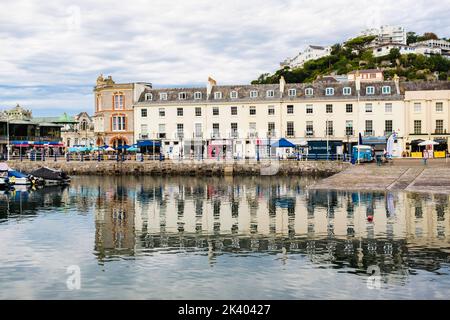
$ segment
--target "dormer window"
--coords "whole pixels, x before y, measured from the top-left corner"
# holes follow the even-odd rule
[[[270,98],[270,97],[274,97],[274,90],[267,90],[266,92],[266,96]]]
[[[374,95],[375,93],[375,87],[371,86],[367,86],[369,87],[366,87],[366,94],[369,95]]]
[[[288,92],[288,96],[291,97],[295,97],[297,94],[296,89],[289,89]]]
[[[202,99],[202,93],[200,92],[195,92],[194,94],[194,98],[195,100],[199,100]]]
[[[163,101],[167,100],[167,93],[163,92],[165,93],[161,93],[159,94],[160,100],[165,100]]]
[[[146,93],[145,96],[145,100],[147,101],[151,101],[153,97],[154,96],[150,93]]]
[[[311,96],[315,93],[314,92],[313,88],[309,88],[305,89],[305,95],[307,96]]]
[[[382,89],[382,94],[391,94],[391,87],[389,86],[383,86]]]
[[[351,87],[344,87],[343,90],[343,95],[351,95]]]
[[[215,92],[214,95],[214,99],[219,100],[217,99],[222,99],[222,92]]]
[[[180,92],[178,96],[179,98],[179,100],[186,100],[187,98],[187,93],[185,92]]]
[[[331,96],[334,95],[334,88],[326,88],[325,93],[327,96]]]
[[[250,91],[250,98],[256,98],[258,95],[258,91],[254,90],[252,91]]]
[[[231,91],[230,94],[230,98],[233,99],[237,99],[238,97],[238,92],[236,91]]]

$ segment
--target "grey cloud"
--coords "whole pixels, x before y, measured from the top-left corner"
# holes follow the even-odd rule
[[[0,84],[21,89],[24,85],[53,88],[39,91],[39,95],[25,96],[26,102],[44,110],[46,105],[63,105],[73,109],[92,111],[91,91],[70,89],[70,103],[64,103],[68,96],[63,87],[92,86],[98,73],[110,74],[118,81],[148,81],[161,86],[172,84],[186,85],[203,83],[210,74],[221,83],[247,83],[261,73],[274,71],[281,60],[297,53],[308,44],[326,45],[344,41],[364,28],[380,24],[398,24],[417,32],[433,31],[442,36],[450,36],[450,27],[447,21],[450,14],[450,2],[433,0],[364,1],[340,0],[336,1],[296,0],[258,0],[217,2],[208,0],[162,1],[129,0],[125,7],[122,1],[60,1],[52,0],[41,3],[29,0],[18,0],[4,4],[0,13]],[[0,106],[9,105],[13,101],[0,89]]]

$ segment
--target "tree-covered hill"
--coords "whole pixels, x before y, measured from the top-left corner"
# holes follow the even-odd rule
[[[385,79],[392,79],[396,73],[402,80],[429,80],[436,79],[435,73],[441,81],[449,79],[450,73],[450,59],[437,55],[429,57],[414,54],[400,55],[399,49],[392,49],[388,55],[375,58],[372,53],[372,49],[364,49],[374,40],[375,36],[368,36],[354,38],[342,44],[337,44],[333,45],[331,55],[307,62],[300,68],[290,69],[288,66],[278,70],[272,75],[268,73],[260,75],[258,79],[252,81],[252,84],[265,84],[278,83],[282,75],[288,83],[298,83],[311,82],[325,75],[336,74],[341,75],[357,69],[374,69],[378,68],[384,71]],[[408,32],[408,43],[437,38],[433,33],[426,33],[422,36],[418,36],[412,32]]]

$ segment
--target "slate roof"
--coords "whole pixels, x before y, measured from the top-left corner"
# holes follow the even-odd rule
[[[184,88],[146,89],[140,96],[138,104],[178,104],[183,105],[187,104],[212,103],[227,103],[231,102],[244,103],[258,102],[265,101],[269,102],[286,101],[324,100],[328,99],[332,100],[341,99],[354,99],[358,97],[355,82],[335,82],[317,81],[313,83],[308,83],[286,84],[281,98],[279,84],[245,85],[213,86],[211,94],[208,98],[206,87],[200,88]],[[380,82],[361,82],[360,98],[364,100],[403,100],[405,91],[432,90],[450,90],[450,81],[416,82],[400,82],[400,91],[398,94],[394,81],[384,81]],[[343,87],[351,87],[351,95],[343,95]],[[382,87],[389,86],[391,94],[382,94]],[[194,97],[195,92],[202,92],[202,98],[195,101]],[[366,94],[366,87],[374,87],[374,94]],[[334,88],[334,95],[326,95],[326,88]],[[222,92],[222,99],[215,99],[213,95],[217,92]],[[167,93],[167,100],[160,100],[159,93]],[[296,96],[290,96],[288,94],[289,89],[296,89]],[[178,97],[181,92],[186,93],[186,99],[181,101]],[[313,88],[313,94],[307,96],[305,92],[307,88]],[[230,92],[235,91],[239,94],[237,98],[231,98]],[[145,100],[146,93],[152,93],[152,100]],[[251,98],[249,93],[253,91],[257,92],[257,98]],[[266,94],[269,90],[273,90],[274,94],[272,98]]]

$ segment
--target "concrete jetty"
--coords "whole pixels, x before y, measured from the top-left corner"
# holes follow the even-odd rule
[[[427,193],[433,193],[450,194],[450,162],[443,159],[430,161],[425,166],[421,160],[404,160],[400,159],[387,165],[379,166],[372,164],[357,165],[349,167],[345,170],[330,177],[321,180],[309,187],[310,189],[321,190],[328,190],[332,189],[337,190],[364,191],[403,191]]]

